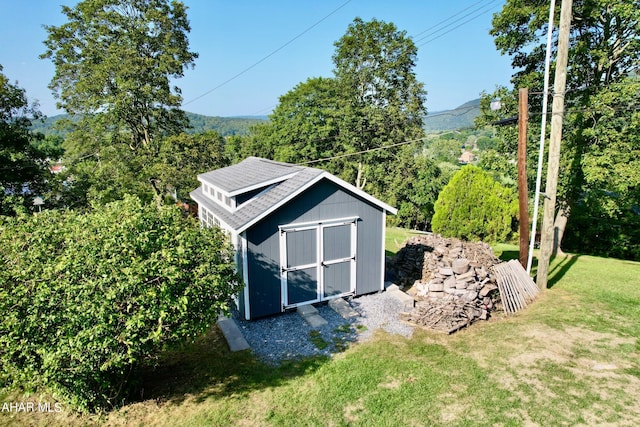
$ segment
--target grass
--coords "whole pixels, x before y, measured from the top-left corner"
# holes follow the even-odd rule
[[[395,254],[403,245],[406,240],[410,237],[415,235],[419,235],[421,232],[410,230],[405,229],[397,227],[386,227],[385,244],[385,253],[387,256],[391,256]]]
[[[326,348],[330,345],[330,343],[323,339],[322,335],[321,334],[318,330],[311,330],[309,333],[309,337],[311,342],[313,343],[315,347],[321,350],[325,349]]]
[[[407,339],[377,331],[367,343],[354,344],[332,358],[311,358],[274,367],[261,364],[248,352],[229,353],[220,335],[215,329],[196,343],[165,355],[159,368],[144,375],[140,388],[145,392],[119,409],[98,416],[79,415],[67,410],[57,414],[0,414],[0,425],[83,425],[252,426],[325,425],[384,426],[425,425],[443,426],[600,425],[635,425],[640,417],[640,321],[640,263],[586,256],[575,255],[553,259],[550,269],[550,287],[525,311],[509,317],[499,315],[450,336],[417,329],[412,338]],[[0,402],[25,400],[24,396],[14,393],[0,397]],[[499,251],[508,258],[514,247],[504,246]]]

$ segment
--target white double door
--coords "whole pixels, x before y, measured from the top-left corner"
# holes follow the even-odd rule
[[[280,233],[282,304],[286,308],[317,302],[355,293],[356,275],[356,254],[357,218],[350,218],[317,223],[293,224],[280,227]]]

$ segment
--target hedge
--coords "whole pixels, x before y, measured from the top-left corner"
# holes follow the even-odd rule
[[[113,406],[128,390],[130,371],[154,359],[163,349],[195,338],[209,328],[219,312],[226,310],[229,298],[240,290],[234,270],[232,252],[225,234],[217,228],[202,229],[194,219],[184,217],[178,208],[145,205],[135,198],[129,197],[84,214],[71,211],[46,211],[39,214],[0,219],[0,257],[4,267],[0,272],[0,369],[5,387],[47,388],[83,410]]]

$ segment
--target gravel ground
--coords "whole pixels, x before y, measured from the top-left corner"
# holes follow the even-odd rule
[[[236,310],[233,317],[253,351],[260,359],[269,364],[278,364],[282,361],[317,355],[330,356],[347,348],[349,343],[368,340],[375,330],[381,328],[390,333],[410,337],[414,331],[412,327],[400,321],[399,313],[402,309],[402,304],[388,293],[380,293],[349,299],[348,303],[360,315],[347,321],[326,304],[315,305],[319,313],[329,323],[314,331],[297,312],[293,311],[270,317],[251,321],[243,320]]]

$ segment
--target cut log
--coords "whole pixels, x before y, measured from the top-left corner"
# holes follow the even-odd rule
[[[468,260],[463,258],[458,258],[460,259],[454,259],[451,264],[452,271],[456,274],[460,275],[465,273],[469,270],[470,266]]]

